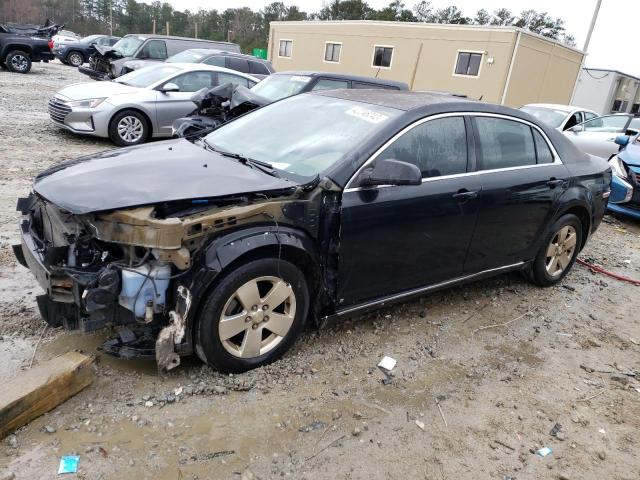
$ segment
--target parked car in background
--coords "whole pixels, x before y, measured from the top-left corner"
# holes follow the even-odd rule
[[[275,71],[270,61],[253,56],[239,53],[229,52],[223,50],[199,48],[186,50],[170,57],[164,62],[169,63],[202,63],[226,68],[249,74],[257,78],[264,78]],[[154,64],[161,63],[157,60],[131,60],[123,63],[123,69],[126,73]]]
[[[0,67],[5,68],[12,72],[19,73],[28,73],[31,69],[32,63],[42,61],[47,62],[54,59],[51,49],[51,38],[61,27],[55,24],[51,24],[48,19],[43,26],[25,25],[8,25],[0,24]]]
[[[563,280],[604,215],[611,177],[607,161],[581,153],[556,130],[519,111],[506,107],[424,92],[349,89],[318,92],[286,98],[239,117],[198,140],[177,139],[99,153],[55,165],[36,176],[32,194],[19,200],[21,244],[13,247],[19,261],[30,268],[45,293],[37,298],[42,316],[50,325],[91,330],[106,326],[146,324],[142,332],[154,332],[156,361],[162,370],[177,367],[181,355],[196,353],[205,362],[224,372],[240,372],[275,361],[292,346],[308,321],[327,323],[437,290],[510,271],[522,271],[538,286],[552,286]],[[122,346],[131,352],[128,341],[121,337]]]
[[[127,35],[123,37],[111,47],[103,46],[96,46],[96,52],[91,57],[88,65],[79,67],[79,71],[96,80],[101,80],[117,78],[125,73],[123,66],[128,60],[151,60],[164,61],[170,56],[192,48],[213,48],[240,53],[240,46],[234,43],[150,34],[136,34],[134,35]]]
[[[408,90],[407,84],[394,81],[343,74],[336,74],[325,72],[287,72],[275,73],[266,78],[256,85],[248,92],[240,86],[233,89],[227,89],[219,87],[211,89],[207,92],[197,92],[192,100],[198,107],[188,117],[180,118],[175,121],[173,127],[173,135],[179,137],[187,137],[209,133],[220,125],[246,112],[284,98],[306,92],[333,89],[375,89]],[[437,94],[450,95],[447,92]]]
[[[376,89],[409,90],[406,83],[369,77],[365,77],[335,73],[307,71],[286,71],[272,74],[253,88],[254,93],[272,102],[291,96],[311,91],[341,89]]]
[[[62,89],[50,100],[48,108],[51,119],[54,123],[75,133],[109,138],[119,146],[140,144],[152,137],[171,137],[173,121],[191,112],[196,106],[190,99],[195,91],[225,83],[231,83],[249,87],[260,81],[251,76],[223,68],[200,64],[181,64],[173,63],[148,67],[135,71],[109,82],[93,82],[70,85]]]
[[[611,193],[608,205],[608,209],[616,213],[626,215],[640,220],[640,136],[619,135],[614,142],[620,146],[620,151],[608,161],[612,169],[612,182]]]
[[[67,30],[59,30],[56,35],[51,38],[52,42],[52,53],[56,54],[60,49],[71,44],[76,43],[80,41],[82,37],[71,31]]]
[[[618,146],[615,142],[616,136],[622,134],[633,136],[640,132],[640,118],[634,116],[630,114],[615,114],[595,118],[575,126],[562,133],[583,152],[598,156],[607,159],[607,160],[618,151]]]
[[[551,104],[546,104],[541,103],[537,104],[527,104],[519,109],[532,115],[538,119],[550,125],[560,131],[566,130],[574,126],[599,116],[595,111],[569,105]]]
[[[86,37],[79,41],[60,48],[54,52],[56,57],[62,62],[70,65],[74,67],[78,67],[89,60],[90,56],[96,52],[96,46],[100,46],[109,47],[114,45],[120,38],[106,35],[92,35]]]

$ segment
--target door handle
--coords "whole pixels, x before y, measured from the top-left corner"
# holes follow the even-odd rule
[[[547,186],[548,186],[552,189],[553,189],[564,184],[564,180],[552,178],[550,180],[546,182]]]
[[[478,191],[471,191],[464,189],[460,189],[457,193],[452,195],[453,199],[454,199],[460,203],[463,203],[471,199],[475,199],[478,195]]]

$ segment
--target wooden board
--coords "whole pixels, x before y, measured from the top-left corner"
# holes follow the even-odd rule
[[[76,352],[69,352],[46,362],[20,374],[15,378],[0,386],[0,439],[41,415],[51,410],[92,383],[93,377],[92,358]]]

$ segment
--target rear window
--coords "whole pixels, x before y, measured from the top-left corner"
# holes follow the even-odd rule
[[[226,57],[227,64],[227,68],[238,71],[244,73],[249,73],[249,64],[247,60],[239,58],[233,57]]]

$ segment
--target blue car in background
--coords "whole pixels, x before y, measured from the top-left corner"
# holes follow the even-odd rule
[[[610,165],[613,173],[612,178],[611,193],[609,198],[608,209],[616,213],[633,217],[640,220],[640,135],[631,136],[621,135],[615,138],[615,143],[621,146],[620,151],[609,160]]]

